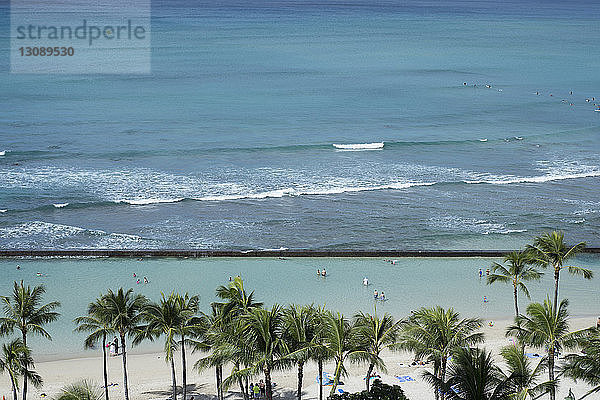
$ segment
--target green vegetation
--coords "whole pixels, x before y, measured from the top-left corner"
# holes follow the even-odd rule
[[[437,400],[529,400],[546,396],[555,400],[558,376],[584,381],[593,387],[583,398],[600,392],[600,334],[595,327],[572,332],[569,327],[568,300],[557,302],[560,271],[565,268],[588,279],[592,278],[592,272],[582,267],[564,266],[565,262],[585,246],[581,243],[572,247],[565,246],[562,232],[553,232],[536,238],[526,249],[505,255],[504,264],[494,263],[487,283],[502,282],[512,284],[515,309],[515,323],[508,327],[505,335],[517,338],[520,344],[502,348],[503,369],[495,363],[491,353],[479,346],[484,340],[481,318],[463,318],[454,309],[437,306],[420,308],[404,319],[396,320],[389,314],[379,315],[360,312],[350,318],[338,312],[313,305],[275,305],[266,309],[245,286],[240,277],[216,289],[217,301],[210,304],[210,313],[201,312],[199,296],[173,292],[153,302],[130,289],[109,290],[87,306],[87,314],[75,319],[75,331],[85,333],[84,348],[92,348],[102,343],[104,390],[84,381],[66,387],[57,398],[62,400],[81,399],[90,400],[109,399],[106,350],[108,336],[117,335],[121,341],[124,400],[129,400],[126,338],[134,346],[146,340],[164,340],[164,351],[171,375],[171,398],[176,400],[179,394],[187,400],[187,351],[204,353],[193,367],[198,371],[214,368],[217,400],[223,400],[228,389],[236,385],[244,400],[251,399],[249,382],[255,378],[263,380],[266,400],[273,400],[272,371],[297,370],[296,399],[302,400],[304,369],[307,363],[316,363],[319,375],[319,400],[323,400],[323,364],[332,361],[335,367],[329,397],[333,400],[368,400],[407,399],[400,387],[386,385],[377,380],[370,385],[375,370],[387,372],[382,352],[409,351],[420,361],[430,364],[423,374]],[[57,301],[43,304],[44,286],[31,287],[15,281],[12,295],[0,297],[4,313],[0,320],[0,335],[19,335],[4,345],[0,357],[0,372],[9,376],[15,400],[22,385],[22,400],[27,398],[27,382],[40,386],[43,380],[34,370],[34,362],[27,344],[28,335],[37,335],[51,339],[44,327],[59,318]],[[554,302],[532,303],[527,306],[525,316],[519,312],[517,293],[530,294],[525,283],[541,278],[536,266],[554,268]],[[365,391],[358,393],[335,393],[351,362],[365,368]],[[525,355],[525,346],[548,351],[536,364]],[[177,385],[176,353],[181,357],[181,392]],[[582,348],[584,354],[568,354],[559,361],[557,357],[560,351]],[[225,366],[231,367],[229,376],[222,375]]]

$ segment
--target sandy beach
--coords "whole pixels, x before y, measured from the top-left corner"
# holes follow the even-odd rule
[[[153,353],[137,354],[134,349],[128,356],[130,395],[131,400],[140,400],[169,399],[171,381],[169,368],[162,353]],[[43,388],[38,389],[32,388],[30,399],[41,398],[43,394],[52,397],[58,393],[63,385],[75,382],[84,378],[101,384],[102,380],[102,356],[92,356],[90,350],[90,356],[83,358],[69,358],[45,361],[36,363],[36,369],[42,376],[45,382]],[[385,384],[399,384],[411,400],[434,400],[433,392],[428,384],[421,379],[421,375],[428,366],[411,366],[412,358],[410,353],[387,353],[383,356],[388,369],[387,374],[377,370]],[[188,383],[188,396],[192,396],[196,399],[211,399],[216,398],[215,392],[214,373],[212,369],[199,374],[190,366],[203,355],[198,353],[189,356]],[[507,320],[494,321],[494,326],[490,327],[487,320],[482,330],[485,334],[485,348],[492,351],[498,361],[502,358],[498,356],[500,348],[511,343],[510,339],[504,336],[505,329],[511,321]],[[294,399],[296,383],[296,368],[285,371],[275,371],[272,378],[276,385],[274,397]],[[121,357],[110,357],[108,361],[109,382],[118,384],[110,387],[110,394],[115,398],[123,398]],[[350,374],[341,380],[345,383],[338,388],[352,392],[364,390],[364,378],[366,366],[347,365]],[[303,388],[303,399],[318,399],[317,366],[313,362],[305,366]],[[582,383],[565,379],[560,382],[557,398],[563,399],[571,388],[578,398],[586,393],[589,387]],[[579,318],[571,319],[571,330],[586,328],[594,324],[594,318]],[[10,385],[6,376],[1,376],[0,381],[0,392],[8,399],[11,395]],[[232,399],[242,398],[236,387],[232,387],[225,396]],[[409,376],[415,380],[401,383],[396,377]],[[325,364],[324,371],[333,372],[333,364]],[[180,360],[176,358],[177,373],[180,377]],[[327,396],[331,387],[325,386],[323,395]],[[537,349],[530,352],[542,354],[542,350]],[[226,377],[229,371],[227,366],[224,371]],[[263,378],[256,376],[255,381]]]

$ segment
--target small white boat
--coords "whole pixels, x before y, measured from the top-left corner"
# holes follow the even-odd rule
[[[351,144],[333,144],[334,147],[338,149],[351,150],[373,149],[380,149],[384,147],[384,142],[375,142],[377,143],[373,143]]]

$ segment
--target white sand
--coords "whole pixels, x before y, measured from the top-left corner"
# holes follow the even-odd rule
[[[152,399],[168,399],[170,395],[171,379],[169,367],[161,353],[128,355],[128,363],[130,394],[131,400]],[[28,397],[32,399],[40,398],[42,392],[51,397],[59,392],[60,387],[66,384],[75,382],[84,378],[102,384],[102,360],[101,355],[91,357],[38,362],[35,367],[45,380],[44,388],[38,389],[32,388]],[[411,400],[434,400],[433,392],[429,385],[421,380],[421,374],[427,367],[408,366],[413,359],[409,353],[390,353],[383,356],[389,370],[384,374],[379,371],[382,381],[389,384],[399,384]],[[191,367],[201,354],[188,355],[188,395],[194,395],[195,399],[215,398],[215,385],[214,370],[209,370],[199,374]],[[484,347],[498,355],[499,349],[511,342],[504,336],[505,328],[512,321],[496,321],[493,327],[485,326],[484,331],[486,339]],[[283,372],[273,372],[273,380],[276,384],[275,397],[294,398],[296,385],[296,368]],[[122,362],[120,357],[111,357],[108,362],[109,382],[119,384],[110,388],[110,394],[115,398],[123,398],[122,383]],[[350,392],[364,390],[364,378],[367,366],[348,365],[349,376],[342,379],[345,384],[339,387]],[[309,363],[304,370],[304,399],[318,399],[317,364]],[[590,388],[581,382],[576,383],[565,379],[560,384],[557,399],[564,399],[570,387],[578,398]],[[579,329],[591,326],[596,322],[593,318],[573,318],[571,322],[571,329]],[[12,397],[9,380],[5,375],[0,378],[0,392],[8,399]],[[242,398],[236,386],[228,392],[228,398]],[[411,376],[415,381],[400,383],[396,376]],[[180,359],[176,357],[176,367],[179,380],[181,376]],[[333,373],[334,365],[326,364],[324,371]],[[323,389],[325,397],[329,394],[330,386]],[[226,377],[229,371],[227,367],[224,371]],[[540,354],[543,350],[531,350]],[[252,380],[257,382],[262,376]],[[502,358],[497,356],[498,362]]]

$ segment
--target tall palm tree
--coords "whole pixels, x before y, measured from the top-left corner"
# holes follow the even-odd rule
[[[17,400],[17,393],[19,389],[19,376],[23,375],[37,387],[41,385],[42,381],[41,377],[34,371],[28,368],[33,365],[33,360],[27,347],[23,345],[22,339],[15,339],[7,344],[3,344],[1,357],[0,360],[0,372],[6,372],[9,376],[11,383],[13,394],[13,399]]]
[[[198,360],[193,366],[200,372],[208,368],[215,367],[215,372],[217,395],[217,400],[223,400],[222,372],[222,368],[226,361],[226,357],[217,350],[225,334],[227,328],[219,307],[213,304],[211,314],[204,314],[201,316],[202,324],[206,327],[194,337],[191,341],[193,352],[199,351],[211,353],[209,355]]]
[[[426,358],[433,363],[434,375],[438,378],[437,382],[445,382],[445,377],[448,359],[458,348],[474,345],[483,341],[483,333],[477,331],[483,326],[481,320],[477,318],[469,318],[461,319],[458,313],[451,308],[446,310],[439,306],[431,308],[422,308],[414,312],[402,328],[399,340],[400,347],[406,350],[414,352],[418,359]],[[434,392],[437,400],[440,395],[436,386]],[[443,391],[440,397],[444,400],[445,396]]]
[[[186,349],[186,344],[192,344],[191,338],[201,336],[206,329],[205,321],[198,315],[199,309],[199,296],[190,296],[187,292],[183,295],[176,295],[176,301],[180,316],[180,323],[178,329],[178,333],[180,337],[180,345],[182,364],[182,392],[183,400],[187,399],[187,372]]]
[[[108,336],[114,334],[114,330],[110,326],[111,322],[108,317],[105,306],[101,297],[88,305],[88,315],[75,318],[74,322],[78,325],[74,330],[78,332],[90,332],[83,343],[86,349],[94,348],[95,344],[101,341],[103,354],[103,368],[104,394],[105,400],[109,400],[108,383],[107,360],[106,350],[107,346],[106,341]]]
[[[322,330],[323,340],[323,345],[332,356],[336,364],[334,379],[330,394],[333,395],[340,381],[340,377],[346,375],[346,369],[344,364],[347,360],[354,362],[369,361],[369,355],[366,349],[368,345],[366,340],[360,333],[359,329],[341,314],[328,312],[325,315],[322,322],[323,326]]]
[[[442,379],[434,374],[426,371],[424,378],[431,383],[433,387],[440,388],[448,400],[510,400],[516,386],[515,381],[517,377],[513,374],[505,376],[499,368],[495,366],[490,352],[476,348],[461,348],[455,351],[453,360],[448,369],[447,380]]]
[[[23,346],[27,347],[27,338],[30,333],[44,337],[51,341],[51,336],[44,328],[45,325],[56,320],[60,314],[55,311],[61,304],[56,301],[41,305],[45,291],[44,285],[39,285],[32,288],[29,285],[25,286],[23,282],[18,283],[14,281],[13,292],[11,296],[2,296],[1,301],[3,308],[4,316],[0,318],[0,333],[5,334],[12,332],[16,330],[20,331],[22,338]],[[27,400],[28,374],[27,364],[23,372],[23,392],[22,399]]]
[[[540,376],[545,370],[547,366],[547,361],[545,357],[540,359],[537,365],[533,366],[531,361],[526,355],[523,347],[512,345],[501,348],[501,354],[508,367],[508,373],[516,377],[515,381],[516,387],[516,391],[514,396],[515,400],[523,400],[534,399],[544,392],[548,392],[550,387],[555,383],[552,382],[544,382],[538,383]]]
[[[254,355],[253,365],[247,368],[235,371],[229,379],[258,373],[262,371],[264,373],[266,396],[266,400],[272,400],[273,396],[271,374],[274,369],[280,368],[284,365],[289,365],[290,361],[284,358],[286,351],[283,335],[284,325],[282,308],[276,304],[269,311],[261,308],[253,308],[249,309],[248,313],[242,316],[242,320],[243,328],[241,332],[243,340],[243,346],[250,350]]]
[[[519,316],[518,301],[518,292],[519,290],[530,299],[530,294],[524,282],[535,280],[539,280],[542,274],[531,264],[530,252],[522,251],[515,251],[508,254],[504,257],[504,262],[507,266],[494,262],[492,265],[492,274],[487,277],[487,284],[491,284],[495,282],[510,283],[513,287],[515,312],[515,316]]]
[[[555,309],[547,298],[543,304],[537,303],[531,303],[527,308],[527,315],[520,315],[514,319],[516,324],[508,327],[506,332],[507,336],[515,336],[525,344],[529,345],[535,348],[546,348],[548,352],[547,361],[549,382],[555,383],[555,359],[557,355],[563,348],[569,349],[574,348],[580,344],[583,338],[590,335],[591,329],[586,329],[570,332],[569,327],[568,300],[562,300],[559,305],[558,309]],[[555,385],[550,386],[550,396],[551,400],[555,400]]]
[[[177,338],[178,330],[181,324],[182,314],[176,299],[176,295],[173,291],[168,297],[161,293],[161,298],[159,303],[147,303],[143,311],[143,317],[147,325],[138,327],[140,328],[133,342],[134,345],[139,344],[143,339],[147,338],[151,340],[164,336],[165,340],[164,347],[165,359],[170,365],[172,380],[172,399],[177,400],[177,394],[176,375],[174,361],[174,353],[177,349],[178,345]]]
[[[102,303],[105,308],[106,314],[110,321],[110,325],[113,330],[118,333],[122,346],[122,353],[123,375],[125,400],[129,400],[128,386],[126,339],[127,336],[134,337],[139,333],[141,325],[143,321],[143,311],[148,301],[146,297],[140,294],[134,294],[132,288],[126,291],[120,287],[116,293],[109,289],[102,299]]]
[[[580,400],[590,395],[600,392],[600,335],[597,334],[582,343],[582,355],[576,354],[570,354],[565,357],[566,363],[562,370],[563,374],[575,380],[581,380],[594,387],[586,393]]]
[[[369,391],[370,379],[374,368],[377,367],[386,373],[386,366],[383,360],[380,356],[380,353],[385,350],[396,350],[398,347],[399,329],[402,321],[394,321],[393,317],[387,313],[381,318],[379,318],[375,308],[375,313],[372,315],[361,312],[355,315],[355,325],[359,333],[367,342],[366,350],[368,354],[369,364],[366,376],[366,390]]]
[[[554,309],[557,309],[560,272],[566,268],[570,274],[582,276],[586,279],[591,279],[593,275],[592,271],[581,267],[571,266],[565,266],[564,263],[581,251],[586,247],[586,242],[581,242],[569,248],[564,242],[564,232],[553,231],[542,235],[534,239],[533,245],[527,245],[527,251],[531,254],[533,261],[545,268],[551,266],[554,270],[554,275],[555,285],[553,305]]]
[[[288,351],[291,353],[286,356],[295,360],[298,370],[297,399],[301,400],[302,396],[303,371],[305,363],[311,358],[311,351],[314,347],[314,341],[316,337],[317,329],[317,316],[315,308],[311,305],[300,306],[296,305],[290,305],[284,312],[284,322],[285,326],[284,339],[287,345]]]
[[[315,327],[316,329],[315,336],[313,340],[313,346],[310,353],[311,355],[311,359],[317,362],[318,369],[319,391],[319,400],[323,400],[323,365],[325,361],[329,360],[334,356],[326,346],[325,323],[326,317],[331,313],[322,306],[320,306],[315,309]]]
[[[54,399],[59,400],[100,400],[102,397],[102,392],[97,386],[90,382],[86,380],[82,380],[82,381],[72,384],[63,387],[59,395]]]

